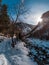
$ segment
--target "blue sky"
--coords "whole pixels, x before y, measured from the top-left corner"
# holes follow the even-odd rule
[[[39,19],[44,12],[49,11],[49,0],[24,0],[24,5],[27,10],[28,8],[28,12],[27,12],[24,14],[20,16],[20,20],[21,19],[26,23],[33,24],[37,24],[40,19]],[[9,8],[11,8],[15,5],[19,4],[21,0],[2,0],[4,1],[2,2],[7,4]],[[14,13],[13,16],[15,17]]]

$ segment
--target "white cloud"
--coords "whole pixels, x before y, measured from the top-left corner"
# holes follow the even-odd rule
[[[25,14],[19,17],[26,23],[33,24],[37,24],[38,22],[38,18],[40,18],[42,14],[48,10],[48,6],[44,5],[33,5],[29,12],[28,14],[28,12]]]
[[[26,15],[21,15],[20,17],[25,23],[32,24],[37,24],[39,22],[37,20],[40,16],[41,18],[41,13],[34,13],[30,11],[31,12],[24,14]]]

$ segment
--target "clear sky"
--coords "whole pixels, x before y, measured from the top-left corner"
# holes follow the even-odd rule
[[[20,20],[21,19],[26,23],[33,24],[37,24],[40,19],[39,19],[44,12],[49,11],[49,0],[24,0],[25,4],[26,5],[24,5],[27,10],[28,8],[28,12],[27,12],[24,14],[20,16]],[[20,3],[20,0],[2,0],[4,1],[2,2],[7,4],[9,8],[13,8],[11,7]],[[15,17],[14,13],[13,16]]]

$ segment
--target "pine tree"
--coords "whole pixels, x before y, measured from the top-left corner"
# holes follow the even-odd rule
[[[4,29],[8,29],[10,23],[10,19],[8,15],[8,10],[6,9],[8,9],[7,6],[8,5],[3,4],[2,6],[2,1],[0,0],[0,31],[3,31]]]
[[[1,9],[2,13],[2,23],[7,26],[9,26],[7,25],[11,22],[10,21],[7,11],[7,5],[4,4],[2,7],[2,11]]]
[[[0,15],[1,17],[1,9],[2,7],[1,2],[3,1],[0,0]],[[1,19],[2,18],[0,18],[0,19]]]
[[[1,22],[2,24],[1,19],[2,13],[1,12],[2,4],[2,0],[0,0],[0,31],[3,29],[1,29],[2,27]]]
[[[1,2],[3,1],[0,0],[0,12],[1,10]]]

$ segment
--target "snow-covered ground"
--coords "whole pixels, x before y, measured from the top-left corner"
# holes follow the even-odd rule
[[[18,40],[15,46],[15,48],[12,48],[11,43],[12,43],[11,38],[8,38],[4,37],[4,38],[0,36],[0,39],[4,39],[0,42],[0,65],[49,65],[49,41],[37,39],[32,38],[28,38],[24,41],[26,41],[26,43],[23,42],[19,40],[19,42]]]
[[[17,41],[17,45],[16,43],[15,48],[13,48],[11,47],[11,43],[12,43],[10,38],[5,38],[4,40],[0,42],[0,65],[37,65],[37,63],[31,60],[30,57],[27,56],[29,50],[25,47],[24,46],[25,43],[21,41]]]
[[[45,40],[36,39],[32,38],[27,38],[26,41],[27,45],[26,43],[26,47],[30,49],[29,55],[31,58],[32,59],[38,63],[40,65],[49,65],[49,41]]]
[[[49,49],[49,40],[47,41],[48,40],[43,40],[32,38],[27,38],[27,42],[31,42],[29,43],[37,45],[44,47],[48,47]]]

